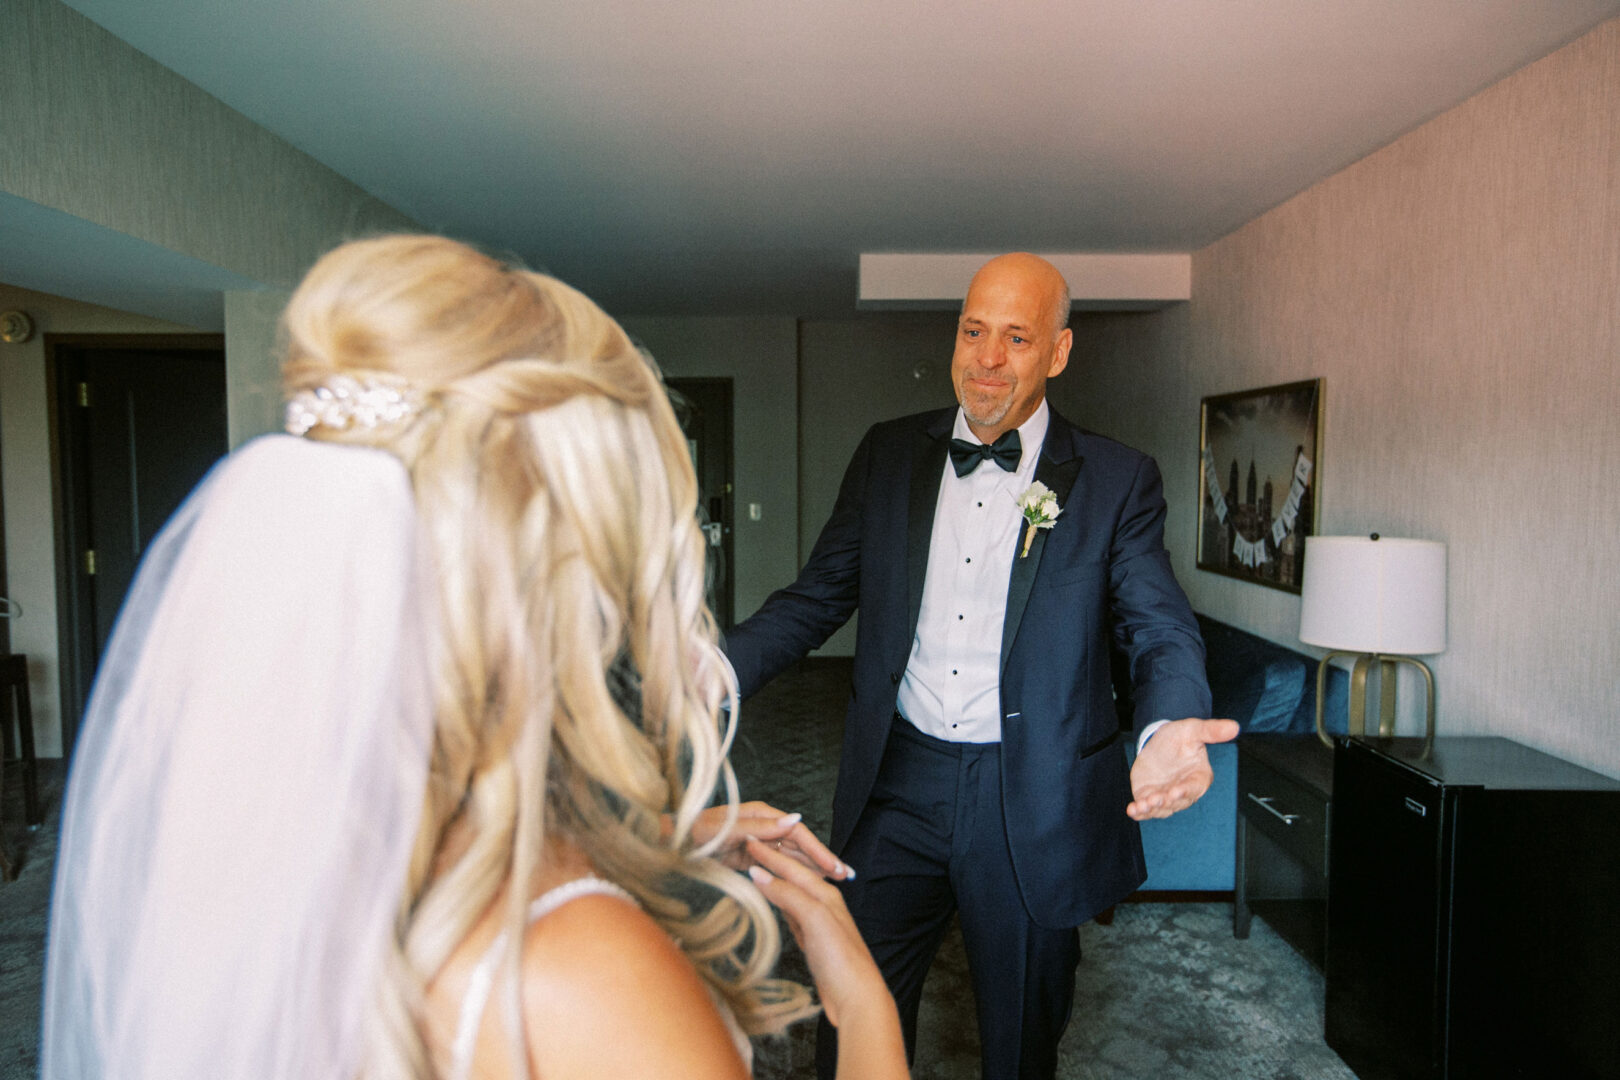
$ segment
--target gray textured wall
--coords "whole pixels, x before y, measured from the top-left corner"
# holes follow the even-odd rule
[[[407,218],[56,0],[5,0],[7,58],[0,66],[0,109],[7,135],[7,152],[0,156],[0,190],[226,269],[268,285],[292,286],[316,257],[345,236],[413,226]]]
[[[283,405],[280,384],[280,361],[276,346],[279,317],[291,294],[290,290],[275,289],[253,292],[229,292],[225,294],[225,321],[228,431],[230,444],[233,449],[254,436],[281,430]]]
[[[862,435],[875,422],[954,403],[949,377],[956,316],[950,313],[903,314],[838,321],[807,321],[802,324],[799,390],[803,422],[800,434],[799,562],[803,562],[831,511],[846,466]],[[855,637],[853,620],[821,649],[823,655],[853,655]],[[917,378],[919,362],[927,368]]]
[[[1164,469],[1171,507],[1168,544],[1196,608],[1297,648],[1298,597],[1194,570],[1199,400],[1203,395],[1325,376],[1325,438],[1320,471],[1320,532],[1401,534],[1449,543],[1449,649],[1432,661],[1439,680],[1441,733],[1503,734],[1615,776],[1620,774],[1620,631],[1620,481],[1620,137],[1620,20],[1615,20],[1488,89],[1194,255],[1192,302],[1163,313],[1079,319],[1078,366],[1053,397],[1080,421],[1155,453]]]
[[[671,318],[647,317],[621,320],[624,327],[651,351],[667,376],[728,377],[733,380],[734,495],[739,519],[734,537],[735,568],[734,607],[739,620],[752,613],[772,590],[788,582],[797,570],[798,413],[795,377],[797,350],[795,321],[788,318]],[[760,522],[746,520],[747,503],[759,502],[763,508]]]

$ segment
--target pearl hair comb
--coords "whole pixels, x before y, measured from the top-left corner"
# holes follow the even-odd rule
[[[420,394],[404,380],[393,376],[368,375],[359,377],[339,374],[314,387],[298,391],[286,402],[285,429],[291,434],[301,436],[318,426],[340,431],[360,427],[370,429],[411,419],[422,409]]]

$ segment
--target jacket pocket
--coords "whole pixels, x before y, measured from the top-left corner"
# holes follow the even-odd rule
[[[1081,582],[1093,581],[1106,575],[1108,568],[1107,561],[1094,561],[1066,567],[1054,574],[1050,580],[1050,587],[1058,588]]]
[[[1115,744],[1119,739],[1122,733],[1117,727],[1110,735],[1082,749],[1077,760],[1084,760],[1102,751]]]

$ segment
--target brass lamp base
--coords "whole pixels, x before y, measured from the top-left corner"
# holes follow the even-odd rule
[[[1319,661],[1316,688],[1316,731],[1320,740],[1330,748],[1334,743],[1325,728],[1324,717],[1326,678],[1330,662],[1337,657],[1356,657],[1350,676],[1348,711],[1348,731],[1351,736],[1365,735],[1367,675],[1372,664],[1378,663],[1380,672],[1380,705],[1378,735],[1385,738],[1394,736],[1396,709],[1396,672],[1398,663],[1411,664],[1423,673],[1427,690],[1425,755],[1432,746],[1435,734],[1436,699],[1434,678],[1429,667],[1420,660],[1409,656],[1336,650],[1328,653]]]

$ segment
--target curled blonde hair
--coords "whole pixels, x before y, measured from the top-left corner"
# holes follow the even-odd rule
[[[775,915],[750,881],[692,847],[691,824],[720,788],[737,798],[718,716],[731,688],[704,595],[704,551],[695,516],[697,487],[688,451],[658,375],[618,325],[582,294],[554,278],[517,269],[439,236],[395,235],[347,243],[320,259],[284,313],[284,391],[290,396],[339,374],[404,379],[424,403],[415,417],[376,428],[315,428],[308,437],[376,446],[394,453],[407,466],[439,583],[434,641],[435,745],[425,806],[398,919],[397,944],[375,1010],[367,1076],[432,1076],[435,1070],[417,1023],[422,991],[505,886],[507,941],[519,942],[546,836],[566,837],[662,925],[749,1034],[771,1033],[812,1011],[806,989],[768,977],[780,947]],[[451,826],[470,841],[450,860],[442,847]],[[509,994],[517,994],[516,948],[504,967]],[[665,813],[674,817],[673,836],[660,827]]]

